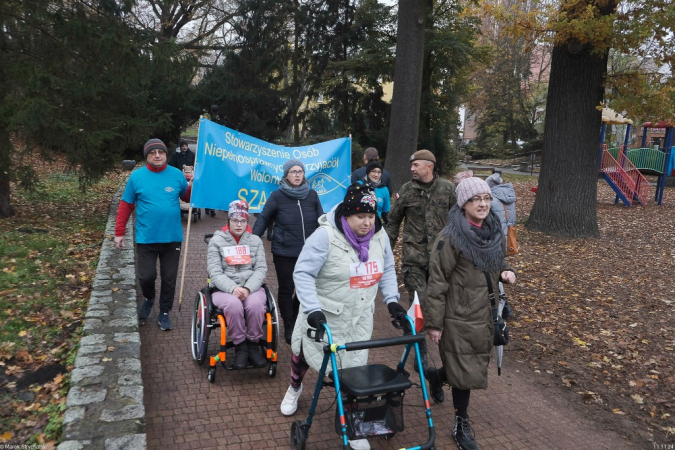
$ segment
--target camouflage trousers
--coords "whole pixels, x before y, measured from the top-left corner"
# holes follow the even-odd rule
[[[408,291],[408,306],[410,306],[414,300],[415,291],[418,296],[423,316],[425,313],[425,307],[427,298],[426,291],[428,275],[428,271],[424,267],[409,265],[405,265],[401,267],[401,271],[403,274],[403,281],[407,291]],[[424,370],[426,371],[428,366],[426,342],[422,342],[420,345],[420,357],[421,357]],[[419,334],[426,334],[426,329],[423,329]],[[417,371],[417,366],[415,366],[415,370]]]
[[[403,281],[407,291],[408,291],[408,297],[409,301],[408,306],[414,301],[414,293],[417,292],[422,310],[424,312],[427,298],[426,293],[428,274],[429,276],[427,269],[423,267],[410,265],[405,265],[401,267],[401,271],[403,274]]]

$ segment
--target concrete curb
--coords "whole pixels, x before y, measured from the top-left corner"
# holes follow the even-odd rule
[[[97,449],[113,450],[122,449],[146,450],[145,417],[141,371],[141,345],[138,327],[134,242],[134,218],[129,221],[125,238],[125,247],[121,250],[116,249],[112,239],[118,207],[124,189],[122,186],[113,197],[90,300],[84,322],[84,330],[71,379],[71,385],[66,402],[67,409],[64,418],[63,442],[58,446],[58,450]]]

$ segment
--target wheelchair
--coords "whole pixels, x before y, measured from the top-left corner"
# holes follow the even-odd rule
[[[231,365],[226,364],[227,356],[227,350],[234,347],[234,343],[227,340],[227,329],[225,317],[222,311],[212,304],[212,294],[218,290],[210,287],[208,285],[198,292],[195,298],[190,331],[192,357],[197,365],[202,366],[208,357],[209,363],[207,378],[209,382],[214,383],[217,364],[219,363],[227,370],[234,370]],[[267,286],[263,284],[266,295],[266,310],[263,322],[263,337],[260,341],[260,346],[268,362],[267,372],[270,377],[275,377],[277,369],[277,350],[279,339],[279,319],[275,300]],[[209,356],[209,337],[213,329],[220,329],[220,340],[218,352]],[[204,241],[208,243],[212,235],[205,235]]]
[[[409,450],[434,450],[435,432],[421,359],[419,355],[419,344],[425,341],[424,335],[416,334],[414,321],[404,313],[393,320],[396,329],[405,329],[403,320],[409,323],[412,334],[383,339],[347,343],[342,345],[334,344],[329,325],[322,321],[317,330],[307,329],[307,337],[321,343],[325,333],[328,342],[323,346],[324,355],[308,416],[304,421],[296,420],[291,424],[290,442],[292,450],[305,450],[308,436],[323,385],[334,387],[336,396],[335,431],[342,439],[342,448],[349,449],[348,441],[378,436],[389,438],[404,430],[403,409],[403,400],[406,390],[413,386],[404,365],[414,345],[416,362],[419,373],[429,433],[427,442],[421,445],[406,448]],[[396,369],[382,364],[373,364],[343,369],[338,369],[336,355],[340,351],[351,351],[387,347],[405,344],[405,349]],[[330,361],[332,369],[327,381],[325,378],[327,365]]]

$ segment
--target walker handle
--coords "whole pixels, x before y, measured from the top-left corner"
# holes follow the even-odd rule
[[[425,335],[406,335],[389,338],[347,343],[344,345],[346,351],[351,351],[383,347],[403,345],[424,342],[425,338]]]
[[[313,339],[317,342],[322,342],[325,332],[323,325],[326,323],[322,320],[319,321],[319,322],[319,326],[320,327],[315,330],[311,328],[307,328],[307,337],[311,339]],[[312,335],[313,330],[315,333],[313,337]]]

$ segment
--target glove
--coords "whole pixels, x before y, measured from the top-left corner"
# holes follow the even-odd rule
[[[403,316],[407,315],[407,311],[397,302],[391,302],[387,304],[388,310],[393,319],[397,319],[402,316]]]
[[[320,322],[328,323],[326,317],[322,311],[315,311],[311,313],[310,313],[307,319],[307,322],[309,326],[316,329],[320,329]]]
[[[381,220],[384,225],[387,225],[388,223],[388,214],[387,212],[383,212],[381,215]]]
[[[405,330],[406,334],[412,334],[411,326],[409,322],[406,317],[408,312],[397,302],[390,302],[387,306],[390,314],[394,320],[394,324],[395,328],[400,328],[400,326]],[[401,321],[398,326],[396,321]]]

